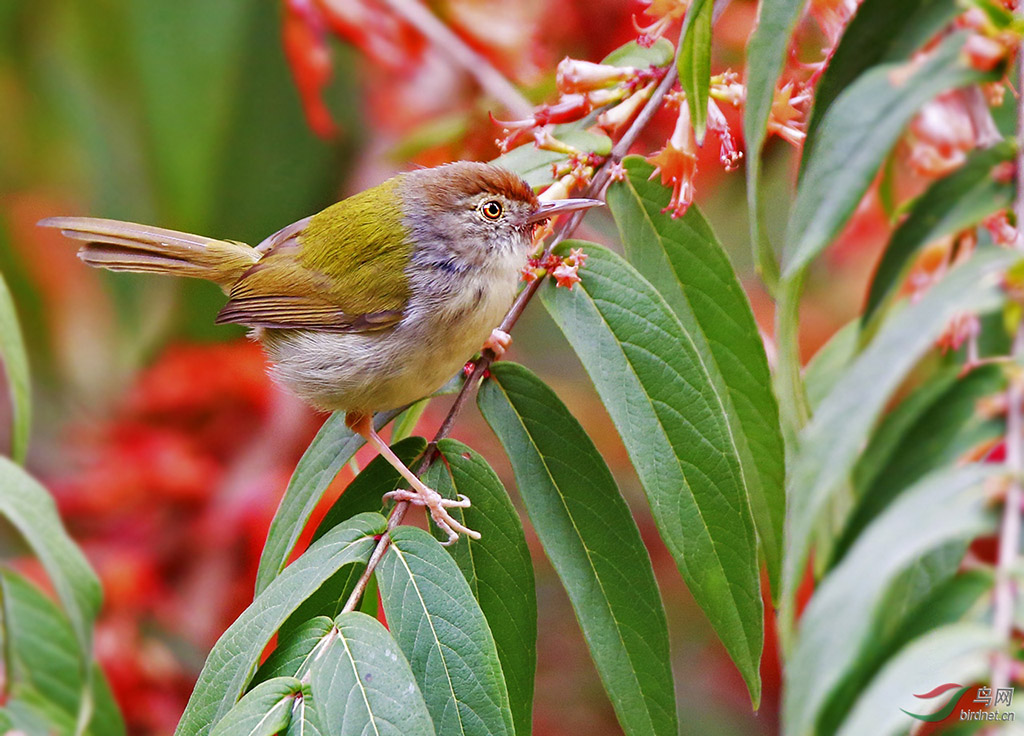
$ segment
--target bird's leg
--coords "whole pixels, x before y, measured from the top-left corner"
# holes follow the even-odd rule
[[[496,359],[501,359],[512,342],[512,338],[510,334],[500,329],[495,328],[484,344],[482,348],[491,350],[494,352]]]
[[[480,533],[470,529],[451,516],[446,509],[450,507],[466,508],[470,506],[470,500],[460,493],[457,499],[447,499],[423,483],[402,461],[380,437],[374,429],[371,420],[371,415],[349,412],[346,416],[346,425],[353,431],[359,434],[389,462],[411,486],[412,490],[400,489],[385,494],[384,498],[425,506],[434,522],[449,536],[446,545],[456,542],[460,532],[474,539],[480,539]]]

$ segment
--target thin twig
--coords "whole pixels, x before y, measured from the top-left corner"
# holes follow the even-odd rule
[[[595,173],[590,182],[579,195],[583,197],[596,197],[601,195],[610,178],[610,167],[621,162],[660,107],[665,96],[677,81],[673,72],[676,62],[674,58],[651,97],[626,131],[612,149],[608,157]],[[477,386],[496,356],[489,350],[485,350],[473,364],[473,369],[461,388],[453,404],[431,442],[416,471],[419,476],[437,457],[437,442],[448,435],[458,415],[468,400],[471,391]],[[368,561],[367,566],[345,604],[342,612],[353,611],[369,579],[390,543],[389,533],[384,533],[380,539]],[[546,273],[524,287],[507,313],[498,329],[510,332],[546,277]],[[544,252],[549,253],[576,230],[583,217],[583,211],[577,211],[560,221]],[[388,518],[387,532],[392,530],[401,523],[408,509],[408,502],[399,502],[393,508]],[[715,9],[717,18],[729,0],[720,0]]]
[[[442,53],[476,80],[480,87],[516,117],[526,117],[531,113],[532,107],[528,100],[486,59],[469,46],[418,0],[384,0],[387,4],[428,39]]]
[[[1021,363],[1024,358],[1024,321],[1018,327],[1011,353],[1013,360],[1007,397],[1006,462],[1011,481],[1005,497],[1000,532],[994,598],[993,626],[998,639],[1006,645],[997,655],[993,665],[992,688],[996,691],[1009,685],[1012,663],[1009,647],[1013,629],[1016,592],[1015,569],[1019,560],[1022,521],[1021,515],[1024,492],[1022,477],[1024,473],[1024,375]],[[1016,190],[1014,208],[1018,229],[1024,222],[1024,149],[1017,153],[1015,178]],[[1018,100],[1017,138],[1024,141],[1024,94]],[[1024,66],[1018,72],[1018,89],[1024,89]],[[1024,250],[1024,243],[1019,235],[1016,247]],[[1024,53],[1024,43],[1017,53]]]

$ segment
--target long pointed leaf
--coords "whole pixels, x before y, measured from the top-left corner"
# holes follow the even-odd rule
[[[310,680],[314,701],[325,736],[433,736],[435,731],[422,694],[414,678],[412,670],[392,636],[379,622],[363,613],[353,611],[339,615],[333,637],[313,666]]]
[[[1011,204],[1013,194],[1013,183],[997,180],[994,176],[994,168],[1013,159],[1016,147],[1009,141],[975,152],[961,168],[932,184],[913,205],[908,216],[892,234],[872,279],[866,305],[861,318],[862,324],[867,325],[879,309],[899,288],[902,276],[916,254],[927,244],[945,235],[954,233],[976,224],[988,215]]]
[[[677,62],[677,70],[681,86],[686,95],[694,130],[695,139],[698,145],[702,145],[705,137],[708,112],[710,79],[713,0],[694,0],[687,10],[682,33],[680,53]]]
[[[598,671],[626,734],[677,734],[678,724],[675,710],[667,624],[650,560],[637,528],[605,462],[591,440],[555,393],[526,368],[508,362],[491,366],[492,378],[482,385],[478,398],[481,411],[499,438],[513,466],[518,487],[534,527],[569,596]]]
[[[344,425],[344,413],[336,412],[328,418],[304,453],[295,470],[271,522],[266,543],[261,554],[256,583],[256,595],[260,594],[283,569],[317,504],[337,474],[365,442],[362,437],[352,432]],[[374,427],[379,430],[398,413],[389,412],[374,416]]]
[[[715,234],[694,205],[679,219],[663,214],[670,192],[649,179],[654,169],[640,157],[628,157],[624,162],[628,178],[610,186],[606,196],[630,262],[657,288],[693,341],[722,400],[730,435],[740,459],[742,475],[774,593],[778,594],[785,509],[784,482],[784,446],[764,347],[748,300]]]
[[[760,696],[759,665],[763,642],[763,611],[759,586],[757,543],[750,508],[743,485],[741,462],[730,435],[723,394],[718,388],[693,339],[653,286],[622,258],[595,244],[566,242],[563,247],[584,246],[589,257],[579,289],[557,289],[551,281],[539,290],[543,303],[580,358],[622,438],[648,498],[658,528],[688,586],[744,677],[755,706]]]
[[[453,439],[443,439],[436,445],[444,461],[432,464],[425,477],[425,482],[446,497],[462,494],[471,499],[473,505],[466,509],[452,509],[453,515],[469,527],[481,532],[481,539],[451,546],[447,548],[461,570],[479,604],[494,638],[509,696],[516,736],[528,736],[531,732],[535,673],[536,669],[537,607],[534,573],[521,521],[499,478],[483,458],[469,447]]]
[[[379,565],[377,574],[384,610],[391,630],[411,665],[438,733],[456,736],[514,735],[509,699],[495,644],[483,614],[459,568],[438,541],[422,530],[401,525],[391,532],[392,544]]]
[[[902,572],[933,550],[954,541],[966,542],[996,528],[995,516],[989,504],[985,482],[1003,471],[997,466],[973,465],[954,470],[940,470],[905,493],[896,503],[866,529],[840,565],[825,578],[801,618],[797,645],[786,666],[787,683],[783,711],[784,732],[798,736],[815,733],[815,722],[836,687],[878,638],[878,620],[883,614],[886,594]]]
[[[375,544],[375,537],[384,532],[386,521],[378,514],[366,513],[357,516],[335,528],[313,545],[270,583],[225,632],[213,647],[201,672],[188,704],[174,736],[204,736],[236,702],[244,690],[264,648],[273,635],[294,610],[328,578],[344,565],[367,560]]]
[[[293,706],[296,701],[302,697],[302,683],[294,677],[278,677],[262,683],[244,696],[213,729],[210,736],[276,736],[289,725]]]
[[[27,354],[13,299],[2,273],[0,273],[0,359],[7,384],[12,408],[11,437],[11,456],[17,462],[25,462],[31,425],[31,401],[29,368]]]
[[[873,425],[908,372],[931,347],[952,318],[964,312],[978,312],[997,307],[1003,299],[998,287],[1002,272],[1019,259],[1019,254],[1003,251],[977,252],[968,262],[954,269],[919,301],[893,316],[821,403],[812,421],[802,433],[799,452],[789,479],[788,500],[792,515],[784,572],[780,630],[785,638],[790,633],[793,617],[793,597],[808,558],[812,532],[828,503],[846,481]]]
[[[805,154],[808,158],[805,173],[800,183],[787,228],[783,273],[786,278],[794,278],[839,234],[865,193],[883,161],[913,116],[924,103],[942,92],[995,78],[992,73],[984,73],[966,65],[960,54],[966,35],[958,32],[944,40],[918,69],[899,64],[880,65],[865,73],[839,96],[826,114],[815,146]]]

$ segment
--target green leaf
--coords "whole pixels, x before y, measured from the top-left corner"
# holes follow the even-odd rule
[[[363,613],[353,611],[339,615],[333,637],[313,666],[311,673],[311,688],[325,736],[361,736],[368,733],[377,736],[433,736],[435,730],[422,695],[407,661],[390,633],[379,622]]]
[[[874,341],[862,352],[820,405],[811,423],[804,429],[789,481],[787,497],[791,513],[787,555],[784,563],[782,607],[780,613],[780,630],[786,642],[793,619],[793,598],[807,562],[812,531],[832,498],[843,487],[877,419],[909,371],[930,348],[952,318],[964,312],[981,312],[998,306],[1003,300],[998,284],[1003,271],[1017,261],[1019,255],[1004,251],[979,251],[966,263],[952,270],[919,301],[895,315],[882,327]]]
[[[882,606],[881,624],[886,628],[873,635],[870,648],[847,675],[842,686],[835,691],[827,708],[819,720],[819,731],[825,733],[834,733],[848,713],[857,695],[869,684],[871,679],[890,657],[912,641],[935,629],[963,620],[986,620],[994,581],[991,570],[974,570],[955,574],[963,559],[966,543],[956,542],[933,551],[898,577]]]
[[[912,421],[908,421],[898,439],[883,453],[877,444],[881,431],[890,427],[892,414],[886,417],[854,471],[857,502],[835,551],[838,556],[857,538],[865,527],[905,489],[935,468],[954,465],[968,452],[987,440],[993,440],[1004,434],[1004,420],[988,417],[978,411],[979,401],[998,395],[1006,389],[1006,375],[998,365],[980,366],[961,378],[956,368],[951,368],[910,396],[905,402],[915,400],[910,408],[916,409]],[[871,463],[870,469],[864,466],[866,461]]]
[[[81,651],[90,656],[92,651],[92,628],[101,603],[102,594],[99,581],[80,550],[66,532],[52,498],[46,489],[11,460],[0,456],[0,514],[8,519],[22,536],[42,564],[68,617]],[[89,665],[83,659],[82,666],[87,669]]]
[[[383,533],[386,525],[384,518],[378,514],[367,513],[358,515],[332,530],[314,544],[268,585],[225,632],[213,647],[201,672],[188,704],[175,732],[176,736],[204,736],[230,710],[244,690],[265,646],[291,613],[329,577],[344,565],[359,561],[365,563],[375,545],[375,537]]]
[[[927,244],[941,237],[973,226],[992,213],[1011,204],[1013,195],[1013,182],[996,180],[993,175],[995,167],[1004,162],[1012,161],[1016,147],[1013,142],[1006,141],[989,148],[973,152],[963,166],[948,176],[933,183],[914,203],[907,218],[893,232],[873,277],[866,305],[861,320],[862,325],[867,325],[882,306],[898,292],[907,268],[915,256]]]
[[[760,0],[758,21],[747,45],[747,96],[743,122],[744,137],[746,141],[747,192],[751,241],[757,268],[769,291],[773,291],[778,277],[778,268],[774,251],[762,227],[764,202],[761,198],[761,155],[767,132],[767,126],[776,88],[785,63],[792,34],[807,0]]]
[[[345,426],[343,412],[335,412],[326,421],[300,459],[271,522],[266,543],[261,554],[256,583],[256,596],[260,594],[283,569],[312,513],[335,476],[365,443],[362,437],[352,432]],[[388,412],[374,415],[373,425],[378,431],[399,412]]]
[[[321,538],[331,529],[357,514],[367,512],[382,512],[384,494],[397,488],[403,481],[398,472],[382,457],[378,455],[352,480],[341,495],[329,509],[312,535],[311,543]],[[281,627],[281,633],[286,635],[305,622],[317,616],[325,616],[332,620],[339,614],[365,568],[361,563],[345,566],[324,582],[316,592],[305,600]],[[426,441],[418,436],[398,442],[391,448],[406,465],[410,466],[426,447]]]
[[[898,576],[928,553],[951,542],[965,542],[995,529],[996,519],[988,499],[991,492],[985,482],[1003,472],[1001,467],[975,464],[952,470],[941,469],[907,491],[863,533],[840,564],[824,579],[802,615],[796,647],[787,661],[783,717],[784,732],[797,736],[815,733],[815,724],[832,692],[873,646],[879,634],[878,620],[889,612],[885,598]]]
[[[31,423],[31,391],[28,359],[13,299],[2,273],[0,273],[0,357],[12,407],[11,440],[11,456],[16,462],[23,463],[27,452]]]
[[[552,166],[569,159],[567,154],[541,149],[530,143],[512,149],[489,163],[517,173],[532,187],[536,188],[548,185],[554,181]],[[606,156],[611,150],[611,139],[606,135],[585,130],[565,129],[557,125],[553,134],[559,140],[579,150],[597,153]]]
[[[935,630],[904,648],[889,662],[855,703],[851,713],[838,732],[838,736],[887,736],[905,733],[910,727],[919,722],[905,713],[928,714],[937,708],[935,701],[917,699],[913,694],[925,692],[944,683],[970,683],[985,679],[991,670],[991,659],[1001,645],[990,623],[957,623]]]
[[[329,736],[328,732],[322,730],[319,714],[313,702],[308,685],[303,691],[303,697],[296,699],[293,705],[290,721],[287,730],[283,732],[282,736]]]
[[[791,213],[787,231],[783,273],[788,279],[803,270],[840,232],[860,201],[882,163],[917,110],[926,102],[942,92],[993,79],[995,73],[983,73],[965,65],[960,52],[967,34],[957,33],[946,38],[919,67],[913,70],[906,64],[886,64],[877,66],[860,77],[837,98],[825,116],[819,136],[813,148],[804,152],[808,159]]]
[[[750,304],[723,248],[695,205],[677,220],[663,213],[671,194],[649,178],[654,168],[637,156],[624,160],[628,178],[609,187],[606,197],[630,262],[660,292],[692,340],[720,395],[732,441],[740,458],[742,475],[773,590],[777,596],[781,561],[785,507],[784,486],[784,445],[779,427],[778,408],[771,387],[771,379],[763,344]]]
[[[325,616],[317,616],[299,625],[286,635],[279,633],[277,647],[259,667],[252,679],[250,688],[273,679],[283,677],[300,677],[308,672],[312,654],[319,643],[329,635],[335,626],[333,620]]]
[[[517,485],[534,527],[569,596],[595,664],[626,734],[677,734],[678,726],[674,701],[667,623],[650,561],[637,527],[610,471],[592,441],[555,393],[526,368],[510,363],[492,365],[491,378],[482,385],[477,399],[482,413],[499,438],[513,466]]]
[[[481,533],[481,538],[446,548],[458,565],[478,602],[493,636],[507,687],[516,736],[528,736],[531,732],[535,674],[536,670],[537,604],[533,568],[521,521],[497,475],[480,455],[464,444],[451,439],[443,439],[436,445],[444,460],[432,464],[424,479],[428,485],[451,499],[460,493],[471,499],[472,507],[451,509],[453,516],[469,527]]]
[[[677,62],[677,70],[681,86],[686,95],[694,130],[695,139],[698,145],[703,145],[706,132],[710,85],[713,0],[694,0],[687,10],[682,33],[681,49]]]
[[[293,706],[302,696],[302,683],[294,677],[278,677],[262,683],[245,695],[224,717],[211,732],[211,736],[275,736],[288,727]]]
[[[92,698],[92,714],[87,732],[99,736],[115,736],[125,733],[125,725],[103,673],[96,664],[90,661],[92,693],[83,675],[83,660],[92,653],[84,654],[67,617],[52,601],[28,581],[11,571],[0,570],[0,604],[2,608],[0,637],[5,643],[5,663],[11,665],[6,676],[12,699],[23,698],[28,690],[34,692],[60,710],[72,728],[81,709],[83,697]]]
[[[804,147],[809,150],[815,140],[824,115],[838,95],[871,67],[882,62],[906,60],[916,50],[935,35],[962,10],[955,0],[863,0],[845,29],[815,89],[813,108],[809,119]]]
[[[376,571],[386,617],[391,631],[411,665],[437,732],[442,734],[487,735],[514,734],[509,699],[494,640],[479,605],[457,565],[434,538],[422,530],[401,525],[391,532],[392,543]]]
[[[430,402],[429,397],[416,402],[406,409],[396,418],[392,428],[391,445],[412,436],[420,419]]]
[[[635,41],[630,41],[611,52],[600,63],[619,67],[634,67],[640,69],[645,69],[651,66],[663,67],[671,62],[674,54],[674,46],[670,41],[662,37],[658,39],[649,47],[641,46]]]
[[[804,382],[811,407],[815,409],[830,392],[858,351],[859,347],[859,321],[853,318],[833,334],[830,338],[814,355],[809,362],[804,372]]]
[[[580,289],[562,290],[549,281],[539,291],[542,302],[568,339],[589,374],[624,443],[646,493],[659,531],[697,602],[704,611],[745,679],[755,706],[760,694],[759,665],[763,641],[763,609],[760,594],[756,535],[743,483],[740,458],[732,441],[723,396],[689,333],[652,285],[620,257],[596,244],[565,242],[558,252],[582,245],[589,256]]]

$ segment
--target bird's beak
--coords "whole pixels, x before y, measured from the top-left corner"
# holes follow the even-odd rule
[[[579,198],[566,199],[547,201],[542,201],[536,211],[529,216],[528,222],[537,222],[548,218],[559,213],[568,212],[604,205],[603,201],[595,199]]]

